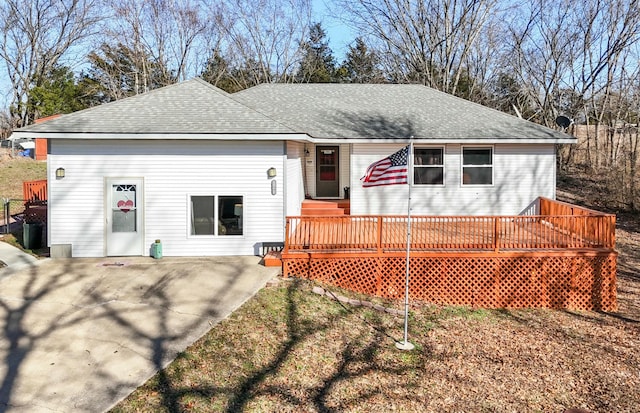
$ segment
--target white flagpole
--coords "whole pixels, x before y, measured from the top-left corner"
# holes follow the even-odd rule
[[[411,191],[413,176],[412,165],[413,167],[413,143],[411,140],[408,148],[407,169],[408,198],[407,215],[407,232],[406,255],[406,265],[405,288],[404,315],[404,340],[402,343],[398,342],[394,343],[398,349],[405,350],[413,350],[415,346],[408,341],[408,324],[409,302],[410,260],[411,222]]]

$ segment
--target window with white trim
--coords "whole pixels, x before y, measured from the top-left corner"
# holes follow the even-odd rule
[[[231,196],[195,195],[190,197],[190,235],[215,235],[219,236],[234,235],[243,235],[243,196]]]
[[[414,147],[413,178],[413,185],[444,185],[444,148],[440,147]]]
[[[462,147],[462,185],[493,185],[493,147]]]

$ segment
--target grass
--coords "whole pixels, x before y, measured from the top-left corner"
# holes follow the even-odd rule
[[[6,199],[11,199],[10,208],[10,213],[13,214],[21,213],[24,209],[23,194],[22,186],[24,181],[28,181],[46,179],[47,166],[46,162],[38,161],[29,158],[17,157],[9,157],[9,150],[2,148],[0,151],[0,197]],[[3,241],[19,248],[23,249],[22,231],[20,229],[10,234],[0,234]],[[44,248],[35,250],[24,250],[35,255],[46,255],[48,249]],[[0,216],[0,220],[4,225],[4,213]]]
[[[578,313],[544,310],[487,310],[462,307],[441,307],[415,303],[411,310],[409,339],[417,348],[410,352],[398,351],[393,343],[403,339],[403,317],[365,307],[351,307],[312,292],[313,282],[301,280],[280,280],[279,285],[269,286],[185,351],[169,366],[115,407],[112,412],[240,412],[299,412],[469,411],[473,412],[560,411],[574,406],[597,411],[633,411],[640,403],[637,389],[640,384],[640,357],[636,350],[640,342],[638,324],[625,323],[604,314]],[[402,309],[402,302],[385,302],[386,306]],[[335,292],[353,297],[348,291]]]
[[[38,161],[28,158],[17,157],[13,158],[9,157],[7,150],[3,148],[0,154],[0,197],[12,199],[22,199],[23,195],[22,190],[22,182],[35,180],[46,179],[46,162]]]

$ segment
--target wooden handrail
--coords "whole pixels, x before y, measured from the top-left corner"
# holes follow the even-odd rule
[[[555,219],[553,223],[555,227],[570,233],[580,234],[591,241],[596,244],[601,241],[611,249],[615,249],[615,232],[616,216],[613,214],[606,214],[598,211],[564,202],[541,197],[539,197],[540,209],[540,214],[546,216],[552,217],[557,216],[577,216],[600,217],[598,220],[573,220],[563,221]]]
[[[503,250],[557,249],[604,249],[613,250],[615,246],[615,216],[604,214],[592,214],[578,215],[572,215],[464,216],[412,216],[411,248],[416,251],[441,250],[492,250],[496,252]],[[406,249],[407,216],[302,216],[286,218],[285,252],[307,251],[338,251],[347,252],[368,251],[374,253]]]
[[[540,209],[539,215],[610,215],[595,210],[561,201],[551,199],[543,197],[538,198]]]
[[[41,201],[47,201],[47,180],[37,180],[35,181],[27,181],[23,182],[23,198],[26,202]]]

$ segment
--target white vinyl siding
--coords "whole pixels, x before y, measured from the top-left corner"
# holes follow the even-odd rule
[[[253,255],[258,253],[261,241],[281,241],[283,237],[284,210],[283,185],[285,166],[282,141],[261,142],[256,141],[142,141],[74,141],[58,139],[51,141],[51,153],[49,157],[49,244],[72,244],[73,257],[99,257],[105,254],[104,177],[144,177],[145,246],[150,247],[156,238],[162,240],[164,256]],[[200,194],[243,196],[243,234],[238,236],[214,237],[191,237],[189,233],[189,196]],[[277,168],[276,195],[271,195],[271,182],[266,171],[272,167]],[[65,168],[66,178],[56,180],[54,170],[59,167]]]
[[[445,181],[443,186],[414,185],[411,192],[412,202],[412,214],[419,215],[517,215],[539,196],[555,198],[555,148],[553,144],[493,144],[493,186],[470,186],[462,185],[462,146],[457,144],[447,144],[445,148]],[[359,179],[370,164],[387,156],[402,148],[402,145],[387,144],[383,145],[361,144],[354,144],[352,150],[352,179],[355,183],[352,188],[351,205],[351,215],[367,214],[402,215],[407,214],[408,185],[395,185],[367,188],[363,188]],[[484,145],[464,145],[471,147],[480,147]]]
[[[303,179],[303,170],[305,159],[304,148],[304,144],[293,142],[287,142],[286,177],[285,187],[286,205],[286,216],[300,216],[301,206],[302,202],[305,198],[305,193]]]

